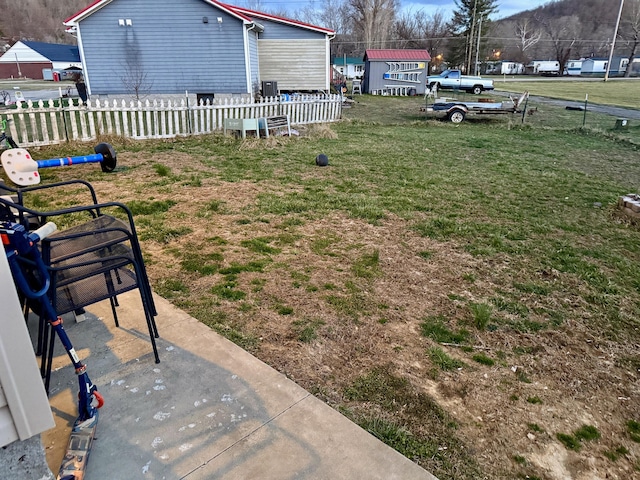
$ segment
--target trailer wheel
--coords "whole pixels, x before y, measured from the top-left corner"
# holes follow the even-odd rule
[[[464,110],[457,108],[448,113],[448,119],[453,123],[460,123],[464,121],[466,115],[464,111]]]
[[[483,90],[481,85],[475,85],[472,89],[472,93],[476,95],[477,95],[481,94]]]

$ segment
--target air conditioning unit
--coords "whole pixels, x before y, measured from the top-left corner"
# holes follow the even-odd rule
[[[262,84],[262,95],[265,97],[274,97],[278,95],[278,91],[277,82],[275,81],[263,81]]]

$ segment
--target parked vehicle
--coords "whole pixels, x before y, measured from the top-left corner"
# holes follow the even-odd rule
[[[493,80],[489,79],[484,79],[478,76],[472,76],[462,75],[460,70],[445,70],[440,75],[427,77],[427,84],[430,89],[439,89],[462,90],[470,92],[477,95],[486,90],[494,90]]]
[[[522,112],[521,107],[528,97],[528,92],[524,92],[520,97],[516,99],[510,98],[510,101],[500,102],[483,101],[475,102],[461,101],[453,99],[438,99],[431,105],[426,107],[426,113],[445,113],[447,119],[453,123],[462,123],[468,114],[497,114],[518,113]]]

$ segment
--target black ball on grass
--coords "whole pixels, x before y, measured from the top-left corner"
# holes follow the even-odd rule
[[[319,154],[316,158],[316,165],[321,166],[326,166],[329,164],[329,160],[327,156],[324,154]]]

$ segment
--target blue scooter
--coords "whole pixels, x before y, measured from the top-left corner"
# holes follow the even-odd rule
[[[28,232],[23,225],[11,222],[0,222],[0,234],[15,283],[25,297],[40,303],[40,314],[45,317],[60,339],[75,369],[79,384],[78,403],[78,416],[74,423],[66,454],[59,471],[58,480],[83,480],[98,421],[98,409],[103,406],[104,400],[88,376],[85,365],[80,361],[62,324],[62,320],[55,311],[47,294],[50,284],[49,272],[42,259],[36,243],[55,232],[57,227],[52,221],[32,232]]]

